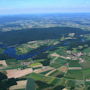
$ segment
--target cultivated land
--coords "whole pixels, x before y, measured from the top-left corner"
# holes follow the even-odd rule
[[[55,20],[54,16],[50,18],[50,14],[49,16],[41,16],[41,18],[38,17],[40,16],[34,17],[36,18],[35,20],[27,18],[27,20],[22,16],[19,20],[15,21],[3,22],[3,24],[0,24],[0,73],[1,72],[8,76],[8,78],[18,78],[23,80],[19,81],[18,80],[18,84],[14,86],[10,87],[10,90],[25,90],[27,79],[31,78],[36,81],[35,82],[36,86],[36,90],[85,90],[89,90],[90,88],[90,28],[89,23],[90,25],[90,20],[89,16],[87,17],[82,16],[82,18],[81,19],[80,15],[75,16],[69,16],[68,14],[67,19],[63,16],[59,16],[59,14]],[[2,41],[1,39],[2,37],[3,39]],[[6,38],[4,36],[5,34]]]

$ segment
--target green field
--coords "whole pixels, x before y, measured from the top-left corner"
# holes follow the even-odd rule
[[[81,67],[79,63],[79,60],[69,60],[69,67]]]
[[[83,74],[82,70],[70,70],[66,73],[65,77],[69,79],[82,80],[83,78]]]
[[[67,60],[62,58],[59,58],[55,59],[55,61],[53,57],[52,61],[53,59],[54,61],[55,62],[51,64],[52,67],[57,68],[61,67],[62,66],[67,63]]]

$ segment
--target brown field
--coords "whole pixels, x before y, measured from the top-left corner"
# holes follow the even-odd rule
[[[25,81],[19,81],[16,83],[18,84],[11,87],[10,88],[9,90],[15,90],[24,89],[26,86],[27,80],[23,80]]]
[[[7,73],[8,78],[19,78],[28,74],[32,73],[33,72],[32,68],[27,68],[29,69],[19,70],[16,69],[12,70],[8,70],[6,71]]]
[[[0,64],[2,64],[2,65],[7,67],[6,61],[4,60],[0,60]]]

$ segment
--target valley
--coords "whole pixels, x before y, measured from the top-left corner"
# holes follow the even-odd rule
[[[10,90],[25,90],[26,85],[23,85],[27,83],[27,79],[33,79],[36,86],[36,90],[65,90],[63,89],[70,90],[89,90],[90,86],[90,37],[89,20],[89,18],[84,16],[83,15],[81,19],[79,13],[76,17],[76,13],[72,18],[71,15],[67,15],[67,17],[63,15],[53,15],[52,17],[49,15],[43,16],[34,16],[36,17],[29,16],[25,17],[12,16],[16,18],[15,20],[12,20],[12,17],[8,18],[6,18],[10,20],[2,21],[3,22],[0,26],[0,72],[4,73],[9,78],[18,78],[22,80],[17,82],[19,83],[18,84],[14,86],[10,87]],[[90,14],[86,14],[86,16],[88,15]],[[57,16],[56,18],[54,17]]]

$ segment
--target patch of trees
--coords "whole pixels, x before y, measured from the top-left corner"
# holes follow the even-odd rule
[[[87,34],[90,33],[89,31],[84,31],[78,28],[64,27],[56,27],[52,28],[39,28],[27,29],[26,31],[26,29],[15,31],[1,32],[0,33],[0,42],[2,42],[10,45],[17,44],[21,44],[25,43],[29,41],[40,40],[55,39],[57,39],[61,37],[63,35],[65,35],[69,33],[75,33],[77,37],[78,36],[83,34]]]

